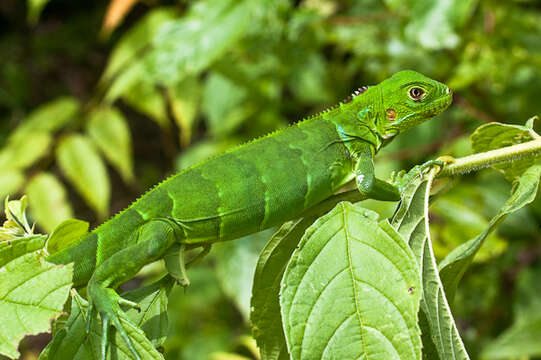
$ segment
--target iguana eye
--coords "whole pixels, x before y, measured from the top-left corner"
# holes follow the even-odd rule
[[[425,93],[423,89],[416,87],[414,87],[409,90],[409,96],[415,101],[420,101],[424,95]]]

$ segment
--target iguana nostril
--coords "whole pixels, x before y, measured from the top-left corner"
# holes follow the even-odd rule
[[[449,87],[447,87],[445,92],[447,93],[445,94],[451,94],[451,91]]]

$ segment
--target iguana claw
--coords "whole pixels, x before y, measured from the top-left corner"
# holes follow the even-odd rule
[[[120,305],[125,305],[141,311],[140,306],[136,303],[122,298],[112,289],[95,284],[89,283],[88,289],[89,295],[89,315],[86,326],[86,332],[89,334],[94,313],[97,309],[101,320],[102,326],[101,349],[101,360],[105,360],[107,354],[109,329],[110,325],[114,326],[121,336],[130,351],[137,360],[142,360],[137,352],[121,321],[121,317],[129,321],[127,317],[120,307]]]
[[[391,173],[390,183],[398,188],[400,193],[402,193],[407,185],[413,177],[417,176],[422,177],[426,169],[431,168],[429,167],[437,166],[441,169],[445,164],[453,162],[445,157],[442,157],[435,160],[430,160],[420,165],[415,166],[407,173],[403,170]]]
[[[141,360],[141,358],[135,349],[131,340],[127,334],[122,324],[121,324],[119,316],[116,314],[111,315],[104,312],[100,312],[100,316],[102,321],[102,331],[101,348],[102,360],[106,359],[108,340],[108,335],[109,325],[112,324],[120,334],[127,346],[130,351],[134,356],[137,360]]]

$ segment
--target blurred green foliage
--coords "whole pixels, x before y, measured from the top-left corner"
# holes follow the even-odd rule
[[[0,197],[25,193],[29,195],[30,211],[38,226],[48,232],[65,219],[76,217],[97,224],[135,199],[139,194],[169,174],[241,142],[262,135],[338,102],[362,85],[374,84],[403,69],[412,69],[447,83],[456,93],[454,105],[440,117],[399,137],[378,156],[377,169],[381,177],[442,154],[462,156],[471,152],[467,139],[474,128],[489,120],[522,125],[526,119],[541,112],[541,4],[540,0],[495,1],[381,0],[343,1],[231,0],[134,2],[105,38],[101,23],[119,1],[73,2],[65,0],[3,0],[0,9]],[[540,347],[512,346],[524,333],[541,335],[541,322],[523,314],[541,312],[541,292],[534,290],[541,263],[541,199],[508,218],[496,233],[490,236],[458,289],[453,310],[471,358],[541,357]],[[170,334],[164,346],[167,359],[226,359],[230,351],[254,359],[253,345],[242,336],[250,333],[248,323],[249,285],[257,255],[270,234],[251,240],[221,244],[204,263],[189,271],[193,286],[185,294],[176,288],[170,299]],[[432,221],[436,255],[442,259],[456,246],[478,235],[506,199],[510,186],[499,173],[489,170],[456,179],[434,204]],[[393,211],[390,204],[370,202],[378,212]]]

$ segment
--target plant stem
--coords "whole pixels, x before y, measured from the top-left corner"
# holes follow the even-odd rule
[[[531,141],[519,144],[479,153],[456,159],[451,163],[444,166],[438,177],[445,177],[459,174],[463,174],[499,164],[509,162],[528,157],[533,157],[541,154],[541,139],[536,139]]]

